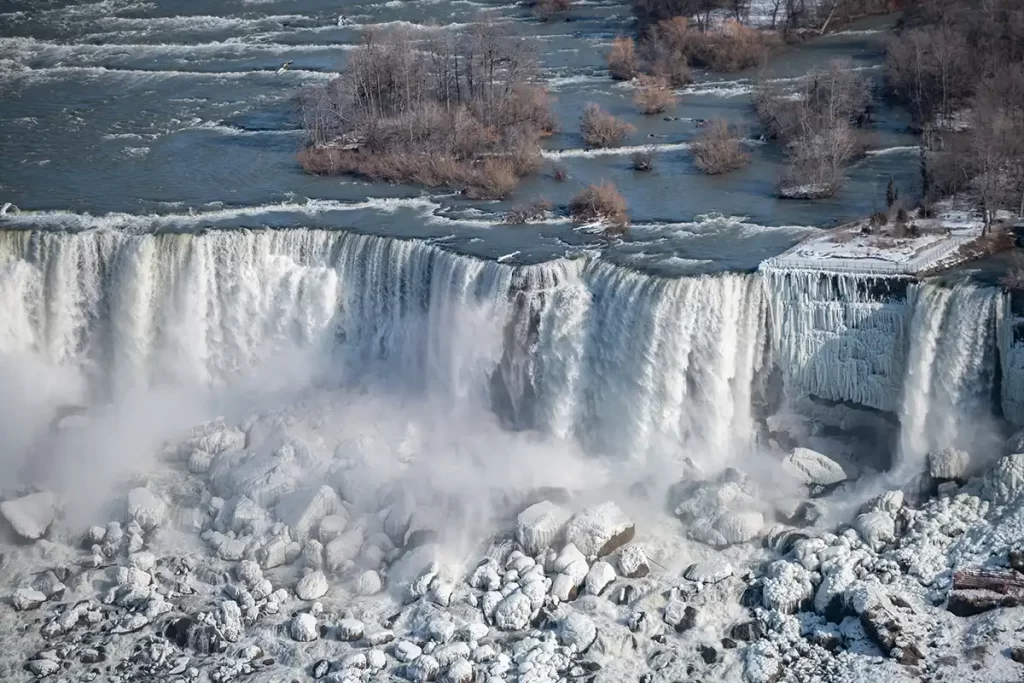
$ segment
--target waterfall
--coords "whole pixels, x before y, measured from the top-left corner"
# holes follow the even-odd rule
[[[388,385],[492,404],[511,426],[584,442],[594,451],[622,458],[677,453],[685,446],[713,456],[734,452],[752,442],[751,397],[764,353],[764,298],[757,276],[743,273],[667,280],[589,259],[561,259],[539,265],[514,267],[457,255],[422,242],[317,230],[208,231],[201,233],[132,233],[101,229],[76,232],[4,231],[0,239],[0,353],[34,353],[54,365],[77,365],[104,379],[103,394],[113,397],[130,388],[165,383],[224,384],[242,377],[286,349],[319,349],[329,359],[332,374],[371,386]]]
[[[908,294],[914,314],[910,326],[912,343],[908,359],[900,416],[901,427],[899,467],[918,472],[928,451],[952,446],[968,449],[988,430],[983,420],[990,414],[996,369],[996,321],[999,293],[996,289],[965,284],[948,287],[929,282],[913,286]]]

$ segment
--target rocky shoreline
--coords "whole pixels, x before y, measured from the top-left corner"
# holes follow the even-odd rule
[[[902,485],[882,490],[876,481],[850,480],[841,463],[801,447],[781,458],[777,468],[801,494],[766,503],[765,486],[734,467],[709,475],[682,470],[666,501],[666,528],[629,513],[628,497],[651,498],[654,490],[635,483],[620,501],[557,489],[538,489],[501,502],[510,511],[487,538],[474,539],[468,556],[455,556],[445,525],[455,510],[405,497],[400,488],[375,496],[376,510],[359,506],[352,460],[338,449],[326,455],[301,440],[275,442],[266,421],[253,419],[235,426],[215,419],[160,454],[164,467],[124,495],[115,520],[80,532],[56,495],[40,490],[5,501],[0,511],[15,542],[3,545],[0,567],[8,593],[0,608],[0,628],[8,644],[0,660],[3,680],[106,681],[376,681],[513,682],[727,681],[1020,680],[1024,649],[1018,649],[1024,601],[1024,459],[1017,436],[993,465],[951,449],[930,454],[927,469]],[[665,530],[692,545],[685,559],[664,543]],[[834,516],[859,496],[868,499],[836,526]]]

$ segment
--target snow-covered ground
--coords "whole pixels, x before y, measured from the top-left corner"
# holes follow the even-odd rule
[[[841,463],[811,450],[764,453],[764,472],[702,471],[684,462],[651,478],[629,477],[631,468],[586,460],[524,440],[515,441],[519,459],[490,459],[483,442],[502,452],[501,436],[466,447],[424,438],[414,421],[401,439],[353,435],[333,397],[325,393],[236,422],[219,419],[198,426],[163,446],[152,465],[122,482],[121,493],[105,506],[105,521],[74,513],[74,500],[23,490],[0,505],[5,531],[0,575],[6,598],[0,608],[2,680],[123,681],[489,681],[839,681],[1012,681],[1024,674],[1019,643],[1024,585],[1024,557],[1015,552],[1024,532],[1024,456],[942,450],[928,454],[927,469],[905,482],[875,476],[854,481]],[[64,430],[89,429],[89,417],[77,416]],[[1024,450],[1024,439],[1015,438],[1004,452]]]

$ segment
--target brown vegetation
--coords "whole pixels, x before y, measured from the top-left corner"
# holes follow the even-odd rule
[[[894,0],[766,0],[771,29],[797,33],[807,31],[818,33],[838,29],[853,19],[862,16],[893,11],[900,3]],[[642,30],[662,20],[678,16],[693,17],[701,31],[711,27],[714,15],[728,15],[737,20],[745,19],[751,4],[751,0],[633,0],[633,9]]]
[[[504,223],[509,224],[524,224],[541,220],[552,210],[553,206],[551,202],[545,198],[540,198],[532,201],[527,204],[515,207],[505,214],[504,219]]]
[[[619,36],[613,40],[612,47],[607,57],[607,62],[612,78],[618,80],[630,80],[637,74],[637,56],[633,37]]]
[[[675,96],[664,79],[656,76],[642,76],[638,78],[637,88],[634,94],[633,100],[639,111],[645,115],[652,115],[664,112],[675,104]]]
[[[644,69],[647,73],[664,79],[674,87],[690,82],[690,66],[704,67],[714,71],[733,72],[761,65],[773,49],[782,43],[777,33],[745,27],[737,21],[730,19],[710,29],[692,25],[684,16],[676,16],[657,22],[649,27],[642,42],[640,51],[643,57]]]
[[[539,138],[555,130],[546,91],[529,83],[536,76],[535,62],[525,42],[505,36],[490,24],[480,24],[464,35],[439,31],[423,42],[403,33],[368,34],[340,75],[326,86],[305,91],[299,100],[308,140],[298,159],[309,173],[356,174],[375,181],[408,182],[434,187],[449,186],[475,197],[498,198],[508,195],[522,176],[537,170],[541,163]]]
[[[645,150],[634,152],[631,157],[632,166],[634,170],[644,172],[653,170],[654,164],[654,155],[653,151],[649,149],[645,149]]]
[[[533,4],[533,11],[536,16],[542,20],[549,20],[555,13],[564,12],[570,10],[572,6],[572,0],[536,0]]]
[[[628,227],[629,221],[626,202],[613,184],[607,182],[597,186],[591,185],[570,200],[569,212],[574,221],[585,222],[603,221],[618,229],[624,229]]]
[[[751,157],[742,144],[740,136],[723,120],[717,120],[709,123],[693,146],[695,163],[697,167],[706,173],[713,175],[725,173],[738,169],[748,164]]]
[[[592,147],[609,147],[619,144],[627,137],[636,132],[635,126],[606,112],[598,104],[590,103],[586,107],[580,121],[580,131],[586,144]]]

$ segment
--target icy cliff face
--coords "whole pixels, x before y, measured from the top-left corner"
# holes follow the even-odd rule
[[[971,441],[984,431],[981,420],[991,413],[992,395],[996,372],[996,325],[999,294],[995,288],[958,285],[951,288],[925,282],[911,287],[907,301],[913,312],[910,330],[911,341],[900,413],[901,432],[900,465],[910,471],[919,471],[928,452],[952,446],[970,449]]]
[[[764,354],[764,296],[756,275],[729,275],[671,280],[652,277],[595,261],[565,260],[518,268],[454,255],[425,243],[315,230],[211,231],[201,234],[143,234],[96,230],[79,232],[0,232],[0,354],[33,353],[49,363],[84,367],[102,380],[101,394],[114,397],[131,388],[166,383],[225,384],[296,349],[316,351],[325,360],[324,379],[369,383],[492,404],[512,427],[538,429],[561,438],[578,439],[611,456],[641,456],[696,441],[714,454],[751,443],[751,390]]]
[[[774,361],[783,374],[787,392],[793,395],[810,394],[833,401],[847,401],[890,412],[898,411],[908,343],[907,332],[911,311],[902,289],[906,280],[824,272],[761,268],[768,296]]]
[[[1024,425],[1024,345],[1021,332],[1024,319],[1015,311],[1013,294],[1006,293],[999,300],[999,345],[1002,374],[1002,385],[1001,398],[1004,415],[1014,425]]]

